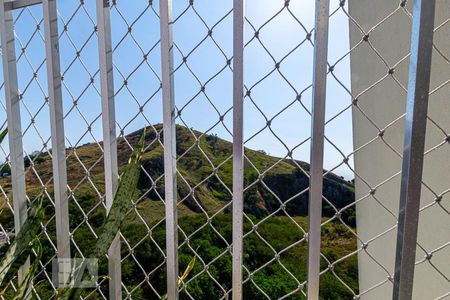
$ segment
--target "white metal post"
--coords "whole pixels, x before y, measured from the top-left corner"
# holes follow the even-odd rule
[[[329,8],[329,0],[316,0],[315,17],[314,60],[312,103],[311,138],[311,158],[309,195],[308,218],[309,225],[308,230],[308,285],[307,294],[309,300],[319,300],[319,294],[321,233],[322,199],[323,175],[324,138],[325,122],[326,94],[327,63],[328,45]]]
[[[118,184],[118,164],[117,153],[116,130],[115,107],[114,89],[113,66],[110,15],[110,5],[109,0],[96,0],[98,38],[99,61],[100,69],[101,92],[102,110],[103,142],[105,177],[105,191],[106,205],[108,212],[111,207]],[[121,266],[120,243],[120,234],[117,235],[108,252],[109,274],[109,293],[110,299],[115,300],[121,299]]]
[[[407,300],[412,298],[417,241],[417,237],[422,181],[423,162],[430,81],[434,23],[435,9],[435,0],[414,0],[413,20],[412,24],[410,61],[408,83],[403,156],[400,197],[395,266],[393,300]]]
[[[244,0],[234,0],[233,7],[233,179],[232,228],[232,296],[233,300],[241,300],[243,296],[243,289],[242,285],[243,275],[243,209],[244,205],[243,201],[244,181],[244,157],[243,134],[243,110],[244,88],[243,74],[244,52]]]
[[[160,16],[161,50],[162,83],[163,103],[163,124],[164,146],[165,193],[166,231],[167,273],[167,294],[169,300],[174,300],[178,299],[178,247],[177,214],[177,190],[176,167],[176,138],[175,109],[173,67],[173,47],[172,24],[172,0],[160,0]]]
[[[69,214],[68,207],[67,180],[67,173],[65,149],[64,118],[62,100],[60,61],[58,30],[58,21],[56,4],[56,0],[43,0],[43,9],[45,36],[46,62],[47,70],[48,92],[48,97],[50,109],[50,120],[51,130],[52,152],[53,176],[56,223],[57,253],[58,259],[66,259],[70,258]],[[59,270],[59,274],[63,275],[70,271],[70,265],[68,270]],[[60,278],[60,282],[64,282],[69,278]],[[64,265],[58,264],[59,268]]]
[[[5,85],[5,93],[7,113],[7,121],[9,132],[9,143],[11,170],[11,177],[13,193],[13,198],[15,229],[16,233],[19,232],[27,217],[27,207],[25,181],[23,149],[20,108],[20,96],[18,88],[17,68],[16,61],[14,36],[13,25],[13,16],[11,10],[7,10],[5,6],[8,2],[0,0],[0,24],[2,52],[3,69]],[[21,281],[29,266],[29,261],[19,270],[19,281]]]

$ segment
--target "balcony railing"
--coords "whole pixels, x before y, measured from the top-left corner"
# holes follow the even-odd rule
[[[54,0],[0,0],[0,18],[4,97],[2,115],[9,130],[8,141],[0,148],[10,170],[0,179],[2,199],[1,237],[7,245],[10,234],[19,232],[27,217],[28,202],[38,195],[45,195],[49,205],[40,235],[47,249],[35,281],[33,293],[39,299],[54,298],[57,288],[52,281],[52,260],[84,256],[89,240],[96,240],[104,212],[109,212],[120,177],[120,168],[137,142],[135,130],[147,126],[147,150],[161,158],[162,166],[143,163],[139,190],[127,221],[131,225],[118,234],[108,253],[108,275],[84,299],[158,299],[167,293],[168,299],[210,299],[212,292],[217,299],[313,299],[444,299],[450,297],[450,242],[449,125],[450,52],[447,34],[450,30],[450,9],[446,0],[382,1],[341,0],[223,1]],[[330,181],[351,194],[345,204],[338,204],[326,190]],[[248,210],[253,195],[258,199],[271,199],[272,206],[259,215]],[[178,287],[179,274],[193,255],[198,259],[195,271]],[[270,157],[249,149],[260,143],[265,148],[276,142],[282,150]],[[218,140],[217,131],[233,145],[211,150],[207,139]],[[307,180],[307,186],[280,178],[289,171]],[[302,200],[307,210],[307,222],[291,207]],[[275,222],[285,222],[289,231],[276,232]],[[213,235],[209,245],[198,236]],[[258,7],[258,16],[244,12]],[[326,291],[328,280],[337,293]],[[19,282],[28,266],[27,262],[19,273]],[[256,264],[247,257],[262,255]],[[293,193],[281,193],[290,185]],[[332,246],[342,251],[328,251]],[[345,133],[333,136],[339,129]],[[267,99],[279,95],[279,100]]]

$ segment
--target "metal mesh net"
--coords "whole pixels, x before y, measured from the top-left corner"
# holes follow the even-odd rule
[[[393,275],[392,262],[378,254],[384,240],[396,233],[398,204],[382,190],[400,184],[402,143],[393,136],[403,127],[404,115],[388,113],[381,119],[373,113],[375,104],[369,101],[386,85],[392,86],[406,99],[408,51],[393,57],[390,50],[380,46],[378,36],[391,29],[393,20],[406,19],[410,28],[411,8],[404,0],[394,4],[375,22],[368,24],[353,14],[346,1],[331,1],[330,20],[327,103],[321,263],[321,292],[323,297],[334,297],[330,287],[342,295],[356,299],[392,285]],[[248,1],[245,22],[245,109],[244,278],[244,297],[263,299],[304,299],[306,295],[306,271],[308,236],[307,214],[309,187],[309,161],[314,34],[313,3],[306,4],[300,1]],[[179,264],[182,271],[194,256],[198,263],[179,289],[182,299],[231,298],[232,190],[232,57],[232,1],[217,3],[190,0],[174,2],[173,12],[175,93],[176,97]],[[119,169],[124,166],[141,133],[140,128],[147,126],[146,149],[137,193],[121,233],[122,287],[124,299],[160,299],[166,292],[166,264],[164,179],[161,64],[159,2],[114,0],[111,4],[111,16],[119,162]],[[94,1],[58,1],[58,16],[66,137],[72,255],[84,256],[96,238],[106,213],[105,196],[96,14]],[[51,260],[56,257],[56,238],[51,165],[51,150],[42,12],[39,6],[17,10],[14,15],[28,201],[43,193],[48,205],[46,222],[42,226],[41,238],[47,250],[40,264],[35,291],[39,299],[50,299],[56,290],[51,280]],[[450,290],[450,273],[441,263],[450,251],[450,242],[444,238],[432,245],[423,245],[419,234],[416,269],[432,268],[445,290]],[[420,215],[425,217],[422,226],[436,226],[426,215],[433,213],[448,219],[450,212],[448,202],[449,186],[435,186],[433,182],[423,182],[424,193]],[[394,158],[398,164],[380,173],[376,181],[354,166],[367,150],[374,148]],[[360,90],[350,87],[350,57],[356,56],[363,50],[377,65],[372,78]],[[449,129],[435,120],[433,109],[428,116],[428,130],[440,132],[441,139],[427,141],[424,172],[431,172],[433,153],[449,152]],[[0,178],[1,210],[0,230],[7,241],[14,231],[10,176]],[[357,227],[366,207],[375,207],[382,214],[376,232]],[[107,283],[104,279],[86,295],[88,299],[108,299]],[[361,285],[358,281],[358,261],[373,266],[374,275]],[[442,78],[431,88],[430,99],[449,90],[450,78]],[[352,139],[352,118],[361,124],[370,124],[370,131]],[[435,42],[433,56],[442,64],[450,64],[449,54]],[[449,16],[436,23],[435,36],[449,31]],[[6,160],[1,167],[6,176],[8,166],[8,144],[5,140],[0,149]],[[6,120],[4,98],[0,95],[2,106],[0,117]],[[341,41],[349,36],[351,32],[350,48]],[[448,292],[435,297],[442,300],[449,296]]]

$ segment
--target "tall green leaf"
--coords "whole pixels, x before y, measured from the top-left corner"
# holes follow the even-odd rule
[[[121,225],[126,215],[131,208],[132,202],[132,198],[136,190],[140,174],[141,162],[144,151],[145,133],[145,129],[129,160],[128,164],[125,169],[122,175],[110,210],[105,221],[103,228],[96,243],[91,257],[97,258],[101,258],[105,256],[115,237],[119,231]],[[83,276],[77,276],[80,274],[73,274],[71,275],[76,281],[72,281],[66,289],[61,290],[56,298],[61,300],[70,299],[77,299],[81,292],[81,289],[76,287],[79,283],[80,280],[87,280],[87,274],[81,274]]]
[[[29,299],[30,294],[32,290],[32,284],[39,265],[39,262],[42,256],[43,251],[42,246],[38,238],[35,240],[36,248],[35,246],[36,256],[33,261],[22,281],[12,300],[18,300]]]
[[[2,142],[6,136],[8,132],[8,128],[5,128],[0,134],[0,143],[2,143]]]
[[[129,160],[129,162],[121,178],[110,210],[108,214],[102,231],[96,243],[93,254],[94,257],[99,258],[105,255],[118,232],[123,221],[126,215],[131,208],[132,198],[136,190],[140,174],[141,162],[144,151],[145,133],[145,128],[143,133]]]
[[[195,265],[196,261],[196,256],[194,255],[192,259],[190,261],[188,265],[183,273],[183,275],[179,278],[178,283],[178,287],[180,287],[182,286],[184,281],[188,276],[193,269]],[[161,300],[167,300],[167,294],[166,294],[161,297]]]
[[[2,286],[4,279],[11,274],[16,274],[31,252],[32,248],[32,244],[36,237],[41,226],[41,222],[44,220],[45,212],[42,206],[42,197],[39,197],[31,206],[27,219],[13,242],[0,262],[0,286]]]

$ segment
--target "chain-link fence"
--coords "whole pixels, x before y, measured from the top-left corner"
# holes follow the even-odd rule
[[[414,299],[444,299],[450,297],[450,217],[448,171],[450,125],[448,121],[450,51],[447,37],[450,30],[450,11],[445,1],[437,1],[431,64],[426,41],[433,29],[434,1],[414,1],[405,1],[249,0],[245,1],[158,1],[92,0],[68,1],[0,1],[3,68],[1,124],[9,127],[9,138],[0,147],[5,162],[1,165],[0,227],[3,244],[8,245],[26,217],[27,204],[44,194],[47,215],[39,236],[45,250],[34,282],[33,295],[38,299],[54,299],[58,288],[52,280],[52,261],[57,258],[87,257],[101,229],[121,173],[145,126],[146,144],[138,186],[131,209],[107,258],[100,259],[100,278],[96,288],[86,290],[82,299],[161,299],[167,292],[170,299],[382,299],[408,299],[414,285]],[[179,277],[194,256],[197,262],[187,278],[178,285]],[[413,112],[418,102],[429,107],[425,120]],[[415,259],[416,275],[412,286],[411,266],[405,260]],[[428,81],[426,70],[431,70],[431,87],[414,84]],[[422,158],[424,166],[421,192],[413,180],[422,178]],[[10,292],[17,289],[17,278],[7,285]],[[425,155],[414,154],[425,141]],[[427,139],[419,131],[427,121]],[[415,41],[423,47],[415,50]]]

